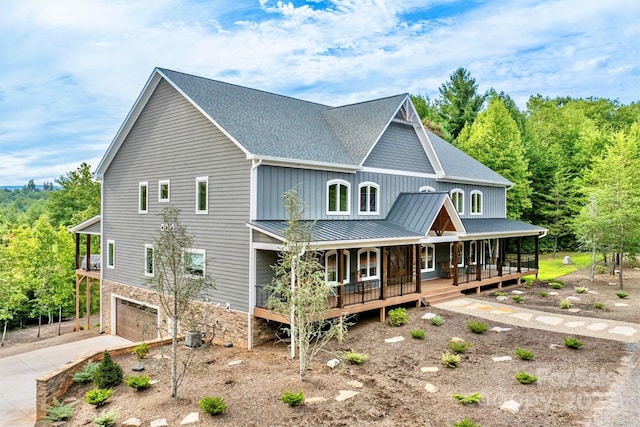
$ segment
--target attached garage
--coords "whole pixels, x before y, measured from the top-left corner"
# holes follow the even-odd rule
[[[158,309],[149,306],[122,299],[116,299],[116,332],[117,335],[135,342],[154,339],[158,337]]]

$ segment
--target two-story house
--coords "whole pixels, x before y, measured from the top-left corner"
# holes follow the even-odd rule
[[[265,309],[267,291],[283,240],[286,216],[282,194],[294,186],[307,206],[306,219],[316,221],[312,242],[323,254],[327,282],[336,289],[329,302],[331,316],[379,309],[382,320],[387,307],[407,303],[431,303],[459,296],[463,290],[520,279],[524,275],[537,273],[537,241],[546,229],[506,218],[506,194],[512,183],[424,128],[407,93],[337,108],[159,68],[154,71],[96,170],[102,181],[102,263],[101,274],[102,330],[138,340],[144,320],[161,324],[167,321],[145,279],[153,275],[153,238],[160,231],[160,210],[171,204],[181,209],[181,220],[194,238],[193,247],[184,249],[191,254],[192,270],[215,277],[217,288],[204,297],[209,312],[208,321],[216,324],[219,338],[249,347],[267,338],[264,319],[287,321]]]

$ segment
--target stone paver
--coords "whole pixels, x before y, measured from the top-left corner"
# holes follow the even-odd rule
[[[619,334],[627,336],[632,336],[638,332],[635,328],[623,326],[617,326],[608,331],[610,332],[609,333],[615,334]]]
[[[571,321],[565,323],[565,326],[572,328],[575,328],[584,326],[586,322],[582,321]]]
[[[469,307],[469,308],[473,309],[487,311],[489,311],[493,308],[489,305],[483,304],[475,304]]]
[[[508,314],[513,313],[513,310],[507,307],[499,307],[493,310],[492,309],[492,313],[501,314]]]
[[[516,312],[512,314],[510,314],[510,317],[512,317],[523,320],[528,321],[532,319],[533,318],[533,314],[531,313],[520,312]]]
[[[606,329],[607,328],[607,324],[602,322],[596,322],[598,323],[593,323],[587,326],[586,325],[586,329],[594,331],[602,331]]]
[[[359,392],[351,390],[339,390],[339,394],[340,395],[336,396],[335,400],[341,402],[346,400],[352,398],[358,394],[359,394]]]

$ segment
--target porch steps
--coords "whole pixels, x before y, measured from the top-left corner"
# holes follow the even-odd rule
[[[432,305],[443,302],[454,300],[460,298],[464,296],[460,289],[452,286],[448,286],[444,288],[429,289],[423,293],[423,298],[428,305]]]

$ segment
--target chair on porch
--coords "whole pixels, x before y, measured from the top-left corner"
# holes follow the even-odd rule
[[[476,264],[472,259],[471,257],[468,257],[466,262],[467,272],[472,274],[476,273],[476,269],[477,265]]]
[[[445,278],[451,278],[452,276],[452,267],[449,259],[441,262],[442,277]]]

